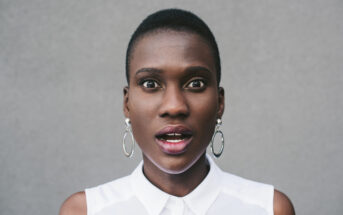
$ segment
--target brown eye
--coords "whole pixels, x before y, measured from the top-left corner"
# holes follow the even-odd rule
[[[156,81],[152,80],[146,80],[142,83],[143,87],[148,88],[155,88],[159,87],[158,83]]]
[[[187,87],[192,88],[203,88],[205,85],[204,81],[197,79],[198,80],[194,80],[189,83]]]

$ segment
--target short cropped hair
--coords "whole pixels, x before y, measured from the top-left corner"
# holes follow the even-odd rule
[[[219,85],[221,78],[221,70],[220,57],[218,47],[214,36],[209,28],[204,21],[194,14],[188,11],[183,10],[179,9],[165,9],[156,12],[146,17],[137,28],[132,35],[127,48],[126,57],[126,78],[129,85],[129,73],[131,56],[136,42],[146,34],[156,32],[160,30],[169,30],[182,31],[189,32],[197,34],[203,38],[207,42],[211,49],[213,55],[215,66],[216,71],[217,85]]]

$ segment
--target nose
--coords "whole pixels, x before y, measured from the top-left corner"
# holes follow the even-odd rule
[[[176,86],[171,86],[166,88],[163,97],[159,112],[160,117],[169,117],[174,118],[181,117],[185,117],[189,115],[189,107],[187,103],[187,100],[182,89],[180,87]]]

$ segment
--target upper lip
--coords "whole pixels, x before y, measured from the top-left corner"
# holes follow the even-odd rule
[[[167,126],[166,126],[159,131],[157,132],[155,136],[158,138],[163,136],[164,135],[174,133],[190,136],[194,135],[193,134],[193,133],[190,129],[183,125],[169,125]]]

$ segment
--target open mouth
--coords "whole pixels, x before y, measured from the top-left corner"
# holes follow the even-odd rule
[[[191,141],[193,136],[191,130],[183,126],[169,126],[164,128],[155,135],[156,141],[162,150],[163,151],[168,154],[179,154],[184,152]]]
[[[186,139],[190,138],[192,136],[191,134],[175,133],[168,133],[161,135],[157,135],[156,138],[162,141],[167,142],[172,144],[173,143],[177,143],[185,140]]]

